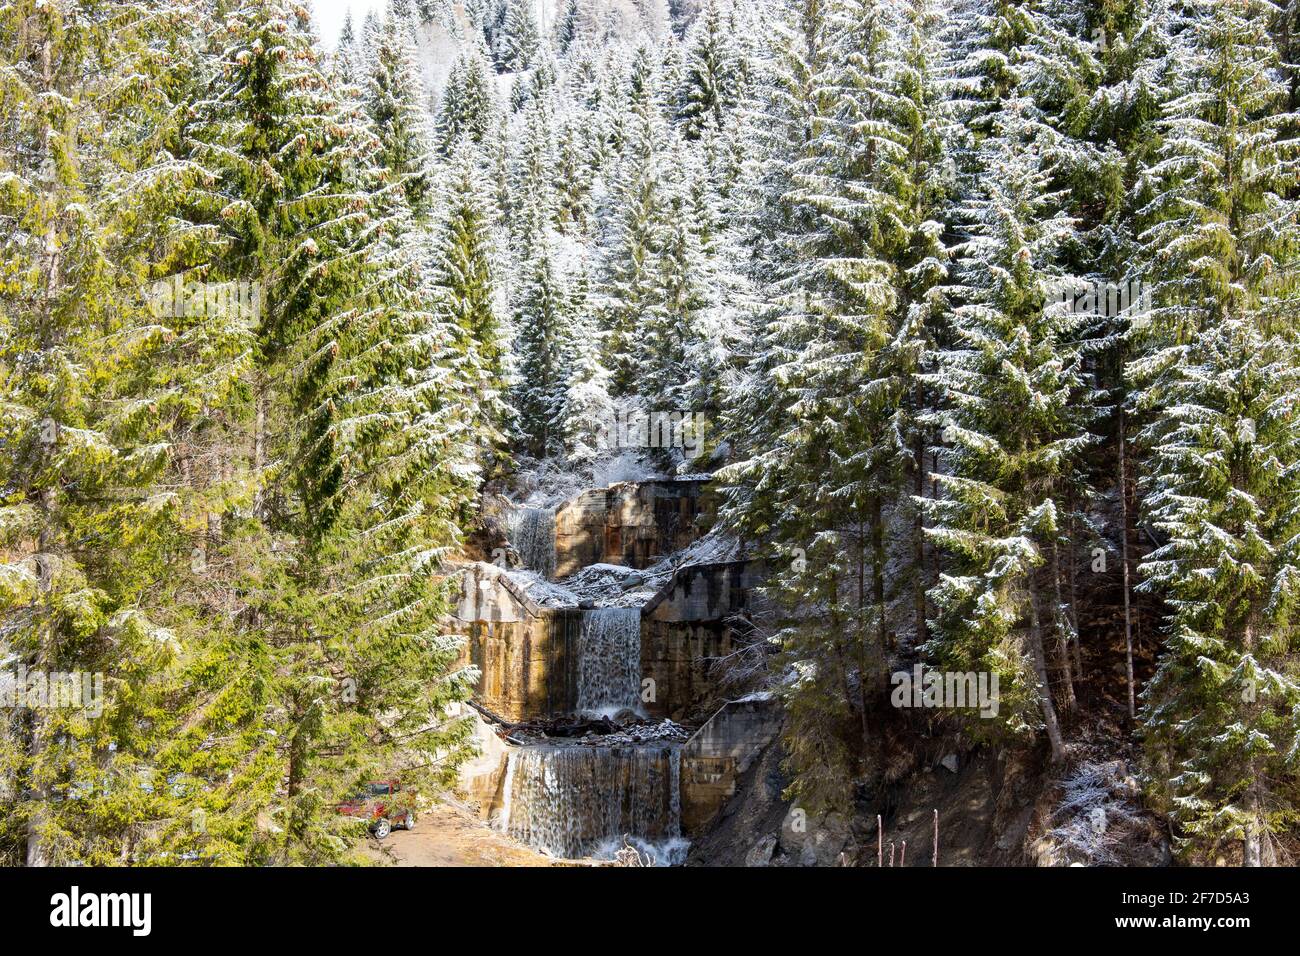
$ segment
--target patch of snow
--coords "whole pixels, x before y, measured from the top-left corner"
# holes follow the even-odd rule
[[[738,540],[733,536],[725,532],[714,530],[693,542],[687,547],[667,556],[651,568],[646,573],[670,577],[672,572],[679,568],[697,565],[720,563],[739,560],[742,556]]]
[[[584,600],[591,601],[596,607],[607,608],[619,607],[624,608],[641,607],[648,603],[667,582],[669,574],[638,570],[623,566],[602,563],[586,567],[564,581],[564,586]]]
[[[662,471],[643,459],[639,453],[626,449],[621,454],[605,459],[596,460],[592,467],[592,479],[595,486],[604,487],[623,482],[645,481],[668,478]]]
[[[1063,795],[1051,818],[1052,828],[1046,835],[1057,858],[1087,865],[1103,865],[1119,863],[1116,851],[1131,836],[1130,829],[1140,816],[1136,805],[1137,789],[1123,761],[1083,763],[1063,785]]]
[[[581,598],[566,586],[546,580],[538,572],[520,569],[502,572],[525,591],[531,599],[541,606],[550,608],[575,607],[580,603]]]
[[[769,690],[762,690],[749,693],[732,701],[732,703],[763,702],[770,701],[775,699],[775,693]]]

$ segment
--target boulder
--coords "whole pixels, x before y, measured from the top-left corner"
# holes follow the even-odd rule
[[[778,844],[778,838],[776,834],[769,834],[760,838],[756,844],[746,853],[745,862],[745,867],[765,867],[769,865]]]

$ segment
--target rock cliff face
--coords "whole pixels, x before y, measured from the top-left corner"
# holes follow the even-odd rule
[[[759,695],[748,699],[727,703],[686,742],[681,755],[682,790],[681,821],[683,830],[689,834],[702,834],[736,793],[739,780],[775,738],[780,729],[780,710],[770,695]]]
[[[701,716],[722,696],[716,664],[735,650],[755,610],[757,600],[753,590],[761,581],[761,565],[744,560],[687,566],[677,570],[670,581],[642,610],[642,676],[653,682],[654,699],[646,703],[650,714],[679,720]]]
[[[479,704],[506,720],[519,721],[575,711],[578,699],[578,650],[583,612],[577,608],[544,608],[531,598],[523,586],[501,569],[491,564],[477,563],[461,571],[461,596],[456,614],[467,633],[461,663],[476,666],[481,674],[477,696]]]
[[[689,479],[622,483],[586,492],[558,507],[555,513],[555,575],[564,578],[592,564],[613,564],[642,569],[691,544],[699,536],[703,522],[711,516],[712,496],[706,493],[704,480]]]
[[[493,565],[478,562],[463,569],[457,615],[467,635],[461,663],[474,665],[481,671],[478,702],[501,717],[515,721],[576,712],[579,708],[583,621],[590,608],[543,606],[530,594],[526,583]],[[681,568],[642,610],[638,681],[642,686],[641,706],[646,715],[684,721],[705,719],[723,700],[716,663],[734,651],[748,624],[755,602],[752,588],[762,579],[759,565],[738,560]]]
[[[744,559],[688,563],[711,508],[703,481],[690,479],[620,484],[579,495],[554,510],[554,573],[560,580],[548,580],[550,549],[539,537],[535,511],[516,523],[515,541],[526,544],[533,570],[509,570],[500,564],[477,562],[462,567],[456,615],[467,639],[461,662],[481,671],[476,703],[505,728],[479,721],[484,754],[465,775],[464,788],[479,802],[481,813],[521,841],[557,856],[606,855],[619,849],[616,838],[625,833],[661,862],[681,860],[685,837],[704,833],[736,789],[737,781],[774,736],[780,722],[775,700],[761,695],[728,702],[716,664],[733,651],[746,633],[762,568]],[[576,717],[584,737],[564,740]],[[642,570],[620,574],[612,565]],[[605,725],[581,723],[599,717]]]

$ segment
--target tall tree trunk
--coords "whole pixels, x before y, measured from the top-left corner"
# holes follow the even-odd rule
[[[865,584],[865,536],[863,523],[859,517],[857,524],[857,592],[858,614],[857,628],[858,638],[859,690],[858,698],[862,739],[864,750],[870,746],[870,738],[868,716],[868,676],[870,665],[867,643],[866,609],[867,603]]]
[[[1053,616],[1053,623],[1057,636],[1057,649],[1065,684],[1065,697],[1067,710],[1074,710],[1077,705],[1070,658],[1069,637],[1067,631],[1062,625],[1064,610],[1061,582],[1061,574],[1058,543],[1052,542],[1052,571],[1055,601],[1055,612]]]
[[[1253,783],[1246,795],[1246,805],[1249,819],[1246,832],[1243,841],[1243,867],[1263,867],[1262,857],[1263,831],[1261,805],[1256,787]]]
[[[918,503],[915,507],[913,523],[913,546],[914,634],[913,646],[918,647],[929,639],[926,620],[926,581],[924,535],[924,515]],[[924,494],[924,441],[922,436],[918,434],[914,451],[914,494],[919,500]]]
[[[253,472],[255,484],[254,501],[254,512],[260,518],[265,516],[265,489],[263,485],[263,475],[266,463],[266,388],[265,377],[259,369],[255,374],[255,416],[254,429]]]
[[[873,596],[877,609],[877,638],[879,658],[879,669],[882,677],[889,647],[888,620],[886,609],[885,569],[886,559],[881,495],[876,494],[871,497],[871,511],[873,590]]]
[[[1078,610],[1077,571],[1077,520],[1074,513],[1073,495],[1071,501],[1071,513],[1069,523],[1068,550],[1068,565],[1071,621],[1074,632],[1073,642],[1074,674],[1082,682],[1083,674],[1080,646],[1081,642],[1080,623]]]
[[[45,671],[52,661],[56,646],[55,619],[53,603],[54,549],[57,539],[58,508],[53,487],[44,487],[37,497],[40,524],[35,558],[40,606],[45,619],[39,626],[39,635],[32,670]],[[27,866],[47,866],[51,861],[44,831],[49,822],[51,793],[44,780],[42,764],[47,743],[46,718],[41,707],[32,707],[28,743],[29,766],[37,775],[35,779],[29,776],[30,807],[25,830]],[[39,349],[46,354],[55,347],[59,337],[54,326],[55,308],[60,289],[60,251],[58,222],[53,220],[47,227],[43,240],[43,282]],[[47,35],[42,44],[42,90],[47,93],[55,91],[51,39]],[[55,420],[51,431],[42,434],[42,463],[37,475],[46,472],[61,422]],[[44,130],[43,151],[52,171],[56,165],[54,131],[47,120]],[[57,193],[57,182],[51,182],[51,191]]]
[[[53,492],[46,488],[40,497],[44,525],[38,539],[36,560],[39,591],[42,595],[40,603],[47,621],[41,625],[42,638],[37,648],[32,671],[46,671],[51,660],[55,643],[54,624],[54,611],[51,597],[53,586],[53,566],[50,553],[53,543],[49,530],[53,520]],[[49,822],[49,802],[51,795],[47,785],[38,778],[30,783],[30,807],[25,830],[26,845],[25,862],[28,867],[49,866],[50,862],[44,831]],[[31,769],[40,774],[46,746],[46,718],[41,706],[33,706],[30,710],[30,727],[28,743],[28,755]]]
[[[1030,593],[1031,625],[1029,640],[1031,655],[1038,685],[1038,694],[1054,762],[1058,762],[1064,759],[1063,743],[1056,712],[1051,695],[1045,660],[1038,590],[1036,582],[1030,581]]]
[[[1136,719],[1135,687],[1133,656],[1133,633],[1130,586],[1128,482],[1126,462],[1126,428],[1122,406],[1119,413],[1119,460],[1120,496],[1122,524],[1121,533],[1121,551],[1126,649],[1126,669],[1128,708],[1130,720]]]
[[[1262,774],[1260,768],[1251,765],[1251,782],[1244,798],[1248,819],[1246,832],[1243,838],[1243,867],[1260,867],[1264,866],[1263,855],[1263,843],[1265,828],[1263,818],[1263,802],[1260,785]],[[1256,650],[1255,630],[1252,613],[1252,622],[1246,625],[1243,635],[1243,650],[1253,656]],[[1254,701],[1246,703],[1247,723],[1251,723],[1260,708]]]

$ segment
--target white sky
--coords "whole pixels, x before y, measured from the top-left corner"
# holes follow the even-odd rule
[[[359,27],[367,12],[373,9],[378,13],[382,13],[386,5],[386,0],[310,0],[321,37],[325,45],[332,48],[335,44],[347,12],[351,10],[354,26]]]

